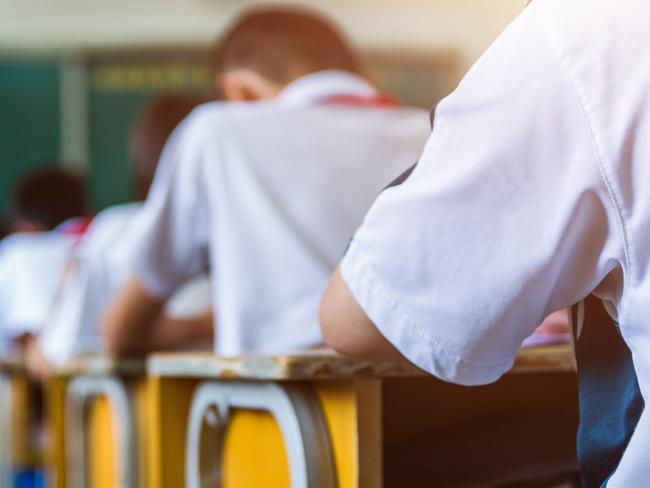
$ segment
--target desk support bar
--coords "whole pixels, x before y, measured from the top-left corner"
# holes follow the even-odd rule
[[[205,418],[218,430],[215,455],[217,466],[217,472],[211,475],[221,483],[221,463],[223,435],[228,422],[229,410],[235,408],[266,411],[272,415],[281,430],[287,454],[292,488],[336,488],[336,479],[333,458],[326,426],[318,401],[314,393],[308,387],[296,385],[283,385],[272,383],[233,382],[206,382],[199,386],[193,398],[189,418],[186,456],[186,488],[201,488],[204,476],[201,472],[201,452],[202,426]]]
[[[72,379],[68,385],[66,399],[66,419],[65,426],[66,438],[68,487],[73,488],[85,488],[87,484],[86,445],[87,408],[91,401],[99,397],[106,397],[111,408],[113,424],[116,428],[115,452],[117,488],[136,488],[137,479],[136,474],[137,468],[135,458],[137,450],[135,432],[133,422],[133,411],[130,397],[124,384],[118,378],[112,377],[79,376]]]
[[[12,451],[13,441],[13,420],[12,422],[13,399],[11,378],[7,374],[0,373],[0,433],[2,433],[2,439],[0,443],[0,488],[11,488],[13,485],[12,473],[13,469],[13,455]]]

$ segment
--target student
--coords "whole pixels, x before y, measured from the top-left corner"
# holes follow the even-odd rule
[[[354,355],[391,359],[405,358],[442,379],[471,386],[493,382],[510,369],[522,341],[546,313],[577,303],[592,293],[602,300],[618,327],[598,327],[592,322],[578,323],[576,349],[582,411],[579,444],[585,487],[646,487],[650,462],[650,412],[642,409],[650,382],[649,342],[650,286],[648,243],[650,239],[650,29],[650,4],[637,0],[610,2],[604,0],[546,1],[533,2],[492,45],[451,96],[438,105],[434,131],[414,172],[403,184],[386,190],[371,208],[325,294],[321,312],[322,329],[328,343],[340,351]]]
[[[11,234],[0,242],[0,335],[4,344],[5,353],[15,345],[17,340],[26,334],[36,333],[46,320],[64,270],[67,259],[86,223],[85,216],[88,211],[84,181],[80,177],[52,164],[26,173],[17,183],[10,198],[10,215],[8,226]]]
[[[213,303],[216,317],[215,351],[222,355],[281,353],[322,344],[317,317],[320,295],[352,232],[380,190],[414,161],[429,133],[428,115],[422,110],[397,106],[363,76],[357,56],[338,31],[320,16],[309,11],[269,7],[249,11],[239,19],[221,41],[214,56],[218,86],[229,103],[215,102],[196,109],[175,133],[166,148],[141,220],[143,232],[139,247],[138,269],[113,303],[105,322],[105,338],[111,351],[125,353],[142,346],[142,338],[167,297],[186,279],[210,267],[213,283]]]
[[[28,363],[31,372],[38,377],[46,376],[52,365],[59,365],[80,354],[100,351],[102,346],[99,330],[100,317],[112,295],[129,275],[134,265],[131,249],[140,232],[136,219],[142,208],[141,201],[110,207],[97,215],[76,248],[69,264],[69,268],[47,326],[39,335],[37,343],[29,350]],[[140,201],[145,198],[166,140],[177,125],[198,105],[206,100],[203,95],[164,95],[156,98],[143,109],[133,129],[131,143],[131,159],[136,196]],[[206,277],[196,282],[172,308],[179,311],[173,317],[166,313],[160,317],[158,326],[150,339],[158,349],[181,348],[211,340],[212,332],[209,289]]]

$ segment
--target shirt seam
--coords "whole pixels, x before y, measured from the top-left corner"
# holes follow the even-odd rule
[[[407,313],[397,300],[385,288],[368,263],[363,262],[358,249],[358,245],[353,240],[352,247],[352,252],[345,258],[353,260],[354,274],[361,278],[356,280],[363,290],[373,290],[384,298],[387,305],[386,309],[391,309],[399,315],[405,326],[415,335],[427,342],[432,349],[458,364],[466,365],[472,369],[479,370],[498,370],[507,365],[511,364],[512,358],[496,362],[480,362],[471,360],[467,358],[461,353],[452,349],[437,338],[428,333],[423,326],[418,323]],[[383,328],[377,325],[383,334]]]
[[[548,39],[545,26],[542,25],[541,14],[538,14],[537,20],[540,25],[540,31],[549,48],[554,54],[557,60],[562,75],[570,90],[574,96],[583,118],[588,131],[598,168],[609,198],[617,216],[618,224],[623,246],[625,274],[628,280],[632,280],[632,275],[631,271],[632,267],[627,228],[624,219],[621,206],[609,176],[604,165],[604,161],[592,122],[585,104],[564,60],[562,55],[557,47],[554,47],[552,41]],[[621,307],[620,320],[623,320],[625,307],[624,306],[627,288],[624,283],[621,301]]]

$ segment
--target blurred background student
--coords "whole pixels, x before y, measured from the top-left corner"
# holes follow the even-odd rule
[[[70,257],[67,274],[61,284],[46,327],[39,335],[38,341],[29,348],[28,367],[37,377],[45,376],[52,365],[60,365],[78,355],[101,351],[103,347],[99,333],[99,325],[105,306],[134,268],[133,246],[142,229],[137,225],[137,218],[154,176],[159,158],[168,137],[179,123],[199,104],[207,99],[200,94],[169,94],[157,97],[147,104],[140,113],[134,126],[130,145],[134,185],[137,201],[108,207],[95,217]],[[146,338],[157,349],[194,347],[204,343],[210,346],[212,335],[209,284],[207,277],[198,277],[193,283],[188,284],[166,312],[159,317],[155,335]]]
[[[10,234],[0,242],[0,335],[5,346],[5,351],[21,344],[26,335],[37,334],[47,320],[66,266],[69,255],[86,227],[88,211],[85,185],[82,177],[56,166],[52,163],[26,173],[16,184],[11,196],[7,230]]]
[[[137,246],[137,265],[130,279],[113,301],[106,318],[105,338],[110,351],[122,353],[152,349],[155,345],[147,340],[163,305],[181,283],[211,268],[215,322],[215,352],[224,355],[279,353],[321,345],[317,316],[319,299],[328,276],[368,207],[383,187],[413,163],[430,131],[427,111],[401,106],[392,98],[382,93],[364,74],[358,54],[330,21],[316,12],[295,8],[269,7],[246,11],[221,39],[213,54],[217,86],[228,102],[215,102],[200,107],[185,121],[166,146],[160,168],[139,222],[142,230]]]
[[[65,1],[32,0],[18,4],[0,2],[0,213],[6,216],[5,233],[11,232],[9,218],[14,182],[44,161],[55,160],[64,173],[85,174],[89,207],[78,215],[99,214],[81,248],[72,236],[65,286],[53,294],[59,298],[39,339],[26,342],[35,371],[42,375],[73,356],[102,349],[96,328],[103,305],[120,273],[113,273],[110,264],[121,260],[135,228],[149,229],[152,225],[133,226],[142,208],[133,201],[144,199],[162,146],[171,126],[148,137],[138,138],[142,125],[161,123],[167,118],[150,114],[160,94],[214,92],[213,64],[222,72],[221,56],[214,56],[213,37],[230,30],[234,19],[253,5],[269,5],[263,0],[240,2],[179,0],[151,9],[149,2],[96,2],[89,11],[86,0]],[[404,0],[400,3],[388,0],[340,2],[298,0],[290,4],[318,6],[345,28],[360,49],[355,55],[354,75],[373,81],[406,105],[428,110],[455,88],[461,77],[508,22],[519,12],[527,0]],[[266,250],[284,245],[286,240],[267,223],[269,214],[256,215],[260,195],[274,204],[283,203],[288,188],[311,188],[283,170],[276,172],[277,153],[273,152],[266,175],[285,180],[279,184],[241,186],[232,173],[249,166],[219,164],[220,175],[199,174],[191,188],[218,187],[208,211],[218,225],[210,226],[210,247],[211,260],[218,263],[213,280],[234,285],[207,293],[203,281],[203,297],[211,293],[223,303],[232,303],[233,291],[247,290],[259,323],[287,318],[276,310],[258,305],[264,290],[296,278],[291,272],[305,262],[289,258],[277,259],[283,274],[268,281],[254,274]],[[216,352],[255,351],[277,351],[315,343],[313,328],[305,323],[305,334],[260,329],[237,335],[230,325],[241,318],[230,305],[221,310],[218,303]],[[475,479],[480,479],[478,464],[491,465],[506,437],[499,424],[490,425],[496,440],[479,442],[474,434],[465,444],[456,431],[450,432],[455,443],[439,442],[440,450],[420,458],[425,469],[439,468],[451,479],[470,465]],[[245,155],[261,153],[277,131],[300,141],[309,128],[322,127],[311,118],[292,131],[283,123],[246,127],[242,103],[235,103],[229,119],[214,132],[219,140],[250,130],[249,144],[218,146],[230,156],[233,148]],[[341,128],[339,139],[321,133],[317,153],[324,158],[338,155],[339,147],[368,129],[354,122],[362,112],[370,119],[390,111],[387,97],[385,110],[349,106],[350,96],[329,98],[330,105],[311,104],[300,111],[356,113],[353,117],[332,118]],[[356,224],[351,221],[328,237],[326,219],[314,218],[313,225],[296,228],[305,231],[306,243],[314,236],[328,243],[312,245],[315,254],[325,248],[328,252],[313,268],[324,269],[341,256]],[[35,282],[33,301],[0,300],[19,304],[22,313],[46,309],[34,305],[39,299],[42,279],[60,274],[39,264],[19,273],[15,265],[0,276],[0,294],[8,298],[16,276],[27,277],[19,289]],[[202,107],[180,128],[170,144],[162,166],[174,169],[188,162],[187,150],[198,147],[187,142],[199,119],[208,117]],[[396,445],[386,455],[386,486],[407,486],[403,460],[413,456],[412,446]],[[552,343],[566,338],[566,314],[553,315],[525,345]],[[239,71],[218,86],[232,98],[252,101],[264,83],[251,90],[250,75]],[[162,347],[151,340],[155,331],[182,335],[188,331],[177,324],[138,331],[142,350]],[[284,56],[274,56],[266,42],[250,43],[239,55],[262,53],[270,70],[273,64],[284,66]],[[194,196],[175,188],[153,192],[158,210],[163,201],[171,210],[184,208],[174,198]],[[343,169],[322,183],[333,196],[351,192]],[[247,252],[251,241],[262,247],[263,254],[249,253],[249,266],[220,258],[239,248]],[[276,97],[253,105],[282,103],[282,111],[290,112],[301,84],[281,90],[294,97]],[[188,235],[205,228],[203,211],[187,213]],[[168,302],[164,307],[177,315],[200,309],[181,298],[182,310]],[[222,236],[253,227],[259,231],[246,240],[226,239]],[[524,436],[517,427],[512,452],[525,453]],[[211,341],[212,321],[206,329],[186,345]],[[382,145],[372,155],[371,171],[381,171]],[[309,303],[309,295],[295,292],[290,303]],[[241,205],[224,208],[220,199],[241,198]],[[380,189],[393,177],[392,173],[371,191],[364,188],[363,198]],[[211,135],[205,126],[191,137],[200,140]],[[274,340],[291,335],[300,343],[291,344]],[[67,231],[80,234],[84,227],[82,220]],[[442,485],[441,479],[428,477],[425,486]],[[295,324],[302,320],[303,309],[295,305]],[[467,428],[473,435],[477,419],[467,418]],[[531,443],[539,451],[545,448],[536,435]],[[514,464],[510,455],[504,457],[510,475]],[[157,255],[153,260],[158,264],[175,261]],[[170,180],[159,176],[157,184],[165,189]],[[341,208],[358,208],[347,200],[340,202]],[[39,263],[29,258],[2,262]],[[135,160],[147,160],[152,166],[134,165]],[[320,170],[306,176],[322,179]],[[554,429],[536,426],[550,436]],[[391,485],[390,471],[400,479]],[[417,151],[403,165],[413,164]],[[472,456],[467,447],[474,446],[478,455]],[[305,219],[285,219],[288,225]],[[290,208],[309,210],[301,203]],[[204,183],[205,175],[218,182]],[[135,157],[149,150],[152,156]],[[262,175],[256,166],[253,176]],[[305,51],[313,45],[303,42]]]

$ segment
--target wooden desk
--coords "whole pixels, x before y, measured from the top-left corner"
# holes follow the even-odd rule
[[[354,377],[375,378],[402,377],[425,377],[429,375],[408,363],[386,363],[362,360],[339,355],[325,350],[316,350],[293,355],[281,356],[250,356],[230,358],[222,358],[208,352],[192,353],[159,353],[151,355],[147,360],[146,370],[150,375],[170,377],[188,377],[260,380],[292,380],[337,379]],[[519,353],[510,374],[556,372],[575,372],[575,363],[571,345],[556,346],[522,349]]]
[[[0,486],[13,486],[13,475],[18,469],[30,467],[32,463],[29,435],[32,389],[21,361],[17,359],[2,358],[0,362],[0,430],[2,437],[0,444]]]
[[[77,359],[59,370],[48,384],[48,409],[52,435],[50,462],[55,474],[54,479],[56,488],[97,487],[124,488],[145,486],[146,468],[145,422],[142,417],[146,407],[146,380],[143,360],[122,360],[118,362],[104,356],[91,356]]]
[[[425,479],[430,487],[432,479],[443,480],[446,466],[427,471],[427,462],[441,459],[441,451],[462,437],[472,440],[471,429],[504,424],[504,428],[517,429],[512,419],[522,418],[541,425],[542,431],[529,434],[529,443],[536,444],[554,426],[543,423],[564,415],[569,426],[567,439],[562,439],[562,456],[573,452],[577,414],[573,357],[570,347],[555,347],[522,351],[511,373],[489,387],[468,388],[445,384],[406,364],[389,364],[355,360],[322,351],[291,356],[224,359],[208,354],[154,354],[147,361],[149,389],[149,487],[198,486],[198,479],[219,478],[225,487],[283,486],[340,487],[416,486]],[[420,460],[426,469],[405,465]]]

